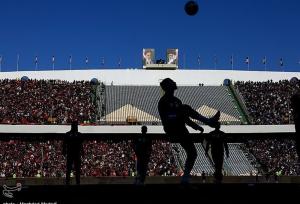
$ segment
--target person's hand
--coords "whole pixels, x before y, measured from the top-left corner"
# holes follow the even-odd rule
[[[199,126],[198,130],[202,133],[201,134],[205,131],[204,130],[203,128]]]
[[[209,157],[209,155],[207,151],[205,151],[205,156],[208,157]]]
[[[229,153],[226,153],[226,157],[228,160],[229,156]]]
[[[209,123],[208,125],[213,128],[220,129],[220,127],[221,125],[219,121],[221,113],[220,115],[220,111],[218,111],[213,117],[209,119]]]

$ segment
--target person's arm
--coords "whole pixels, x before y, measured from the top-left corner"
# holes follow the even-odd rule
[[[211,127],[215,128],[219,128],[220,125],[218,121],[220,116],[220,112],[218,111],[215,116],[214,116],[211,118],[206,118],[206,117],[202,115],[198,112],[191,108],[189,105],[183,104],[183,111],[184,115],[196,120],[197,120],[204,123],[205,124],[210,126]]]
[[[229,159],[229,150],[228,145],[225,139],[224,140],[224,146],[227,159],[228,157]]]
[[[81,147],[80,145],[81,150],[80,148],[80,153],[83,158],[84,154],[84,145],[83,147],[84,143],[84,140],[81,133],[79,133],[80,138],[81,142]]]
[[[208,156],[209,147],[210,145],[210,141],[208,139],[206,144],[205,151],[205,155]]]
[[[189,118],[187,118],[185,122],[186,122],[187,125],[191,127],[195,130],[199,130],[202,134],[204,131],[204,129],[196,123]]]

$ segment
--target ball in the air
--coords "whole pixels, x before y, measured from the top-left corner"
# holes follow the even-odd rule
[[[185,5],[185,11],[188,15],[193,16],[197,14],[199,9],[198,3],[195,1],[188,1]]]

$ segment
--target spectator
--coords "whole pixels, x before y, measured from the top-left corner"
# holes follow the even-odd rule
[[[65,177],[66,164],[65,159],[62,155],[62,141],[28,142],[16,140],[9,141],[0,141],[0,173],[1,177],[11,177],[12,179],[14,172],[18,178],[23,177],[35,177],[40,171],[41,177]],[[135,174],[135,155],[133,149],[131,148],[133,145],[131,141],[125,141],[117,143],[109,142],[94,141],[86,141],[83,143],[84,155],[81,159],[81,176],[86,177],[117,176],[130,176]],[[170,144],[159,141],[153,143],[152,147],[153,149],[148,168],[148,176],[160,176],[162,175],[173,176],[177,175],[178,171],[171,149]]]
[[[0,95],[1,99],[0,104],[0,123],[5,124],[70,124],[72,120],[76,120],[83,124],[86,121],[90,122],[94,121],[95,115],[95,107],[91,99],[92,90],[90,82],[85,82],[83,81],[70,83],[65,81],[55,80],[27,80],[29,81],[11,80],[6,79],[4,80],[0,80]]]
[[[244,82],[239,81],[235,83],[235,86],[239,91],[242,95],[245,101],[246,106],[250,114],[253,119],[253,123],[259,125],[268,125],[289,124],[293,124],[293,118],[291,115],[291,110],[290,99],[293,94],[299,90],[300,82],[296,83],[292,83],[287,80],[283,80],[278,82],[274,82],[271,80],[264,82],[250,82],[252,81]]]
[[[252,140],[248,141],[247,148],[248,146],[250,152],[256,157],[257,161],[261,164],[265,171],[272,175],[276,174],[276,172],[281,172],[281,175],[288,176],[294,176],[298,174],[300,166],[296,165],[298,159],[295,146],[295,141],[287,139],[278,140],[277,138],[272,140]]]

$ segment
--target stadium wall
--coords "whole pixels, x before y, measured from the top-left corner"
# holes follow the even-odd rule
[[[31,79],[56,79],[69,81],[80,80],[91,80],[92,78],[96,78],[107,84],[120,85],[148,85],[157,86],[162,79],[169,77],[176,81],[178,85],[189,85],[193,86],[198,85],[201,83],[205,85],[219,85],[223,84],[224,79],[230,79],[233,81],[241,80],[242,81],[265,81],[270,80],[277,81],[287,79],[289,80],[294,77],[300,78],[300,72],[275,72],[253,71],[218,70],[151,70],[129,69],[104,69],[100,70],[66,70],[44,71],[30,71],[8,72],[0,72],[0,79],[19,79],[25,75]]]
[[[251,133],[249,134],[266,133],[295,133],[295,125],[224,125],[222,127],[222,131],[232,134],[244,133],[246,134]],[[53,133],[57,134],[60,133],[65,133],[70,130],[70,126],[64,125],[0,125],[0,138],[1,134],[10,133],[25,133],[23,134],[32,133],[44,133],[42,134]],[[79,131],[83,133],[112,134],[125,134],[127,133],[132,134],[136,134],[141,132],[141,126],[79,126]],[[148,134],[164,134],[163,126],[148,126]],[[205,133],[211,132],[213,129],[207,126],[203,126]],[[200,133],[192,129],[193,128],[188,127],[190,133]]]

